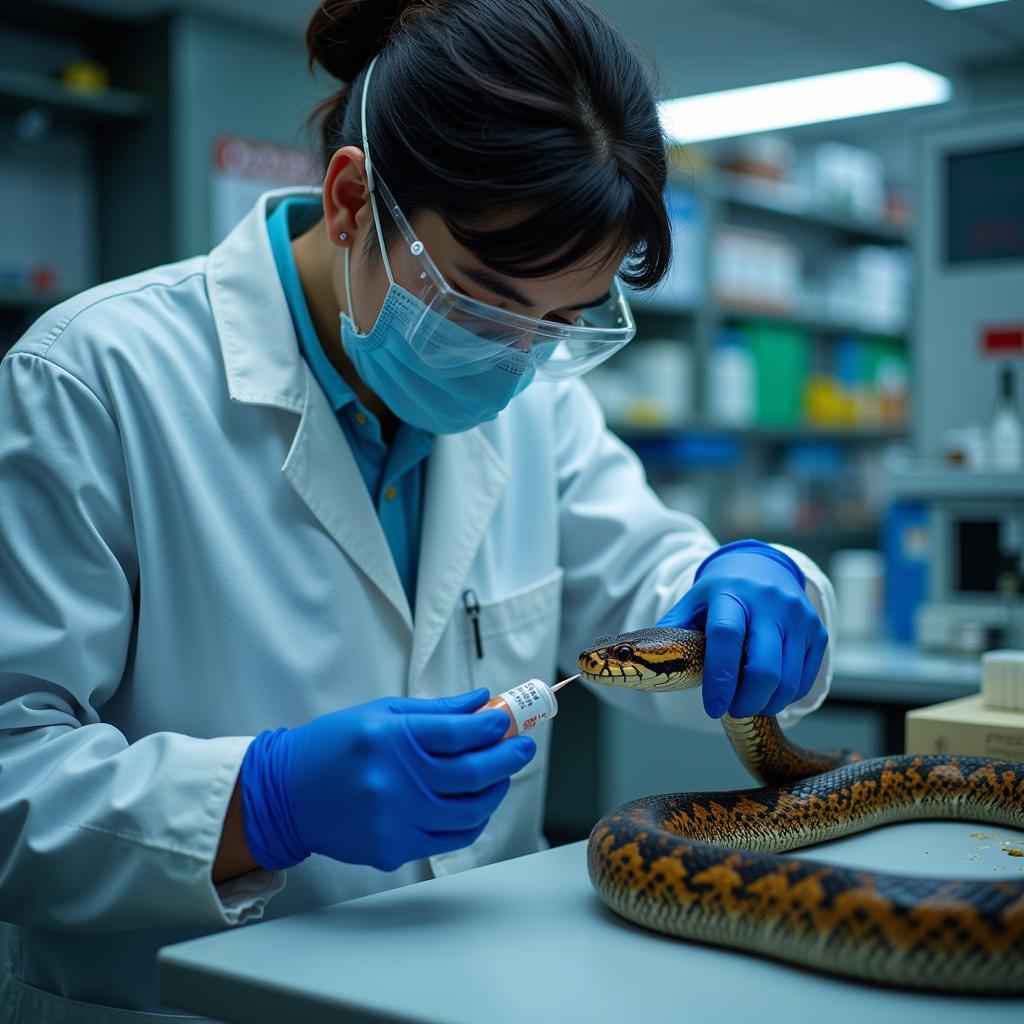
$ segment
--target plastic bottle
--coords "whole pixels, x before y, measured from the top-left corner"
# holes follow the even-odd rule
[[[995,413],[989,429],[990,464],[994,470],[1009,471],[1024,469],[1024,427],[1017,409],[1015,395],[1015,379],[1013,369],[1009,366],[1004,366],[1000,376],[1000,390]]]
[[[710,419],[717,424],[733,426],[745,426],[751,424],[755,417],[755,368],[752,356],[742,334],[738,330],[723,331],[718,342],[712,350],[709,369],[709,407]]]
[[[539,679],[531,679],[508,690],[492,698],[478,710],[498,709],[506,711],[510,722],[509,727],[503,737],[505,739],[522,734],[551,719],[557,714],[558,704],[553,689]]]

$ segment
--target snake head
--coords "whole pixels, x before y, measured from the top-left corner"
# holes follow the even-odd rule
[[[579,654],[578,665],[582,675],[591,681],[608,685],[628,686],[642,679],[643,666],[635,660],[636,651],[633,645],[628,642],[626,635],[602,637],[595,641],[595,645]]]
[[[627,633],[598,637],[593,646],[579,653],[578,666],[582,676],[589,681],[600,684],[652,691],[680,689],[700,684],[704,649],[704,635],[693,631],[665,628],[650,628]]]
[[[643,662],[643,656],[637,649],[637,635],[632,633],[622,633],[615,636],[598,637],[593,646],[581,651],[578,661],[581,674],[592,682],[610,686],[625,686],[642,689],[644,681],[653,679],[656,675]]]

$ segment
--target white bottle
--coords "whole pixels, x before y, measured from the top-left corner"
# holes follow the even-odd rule
[[[755,419],[755,369],[752,356],[742,337],[728,332],[712,349],[709,368],[709,417],[712,423],[727,426],[749,426]]]
[[[539,679],[531,679],[490,699],[478,711],[496,709],[505,711],[509,719],[509,725],[503,739],[522,734],[555,717],[558,711],[558,704],[553,689]]]
[[[1000,390],[995,413],[990,426],[989,432],[990,466],[997,471],[1014,471],[1024,469],[1024,427],[1017,409],[1015,397],[1015,379],[1013,369],[1007,366],[1002,369],[1000,377]]]

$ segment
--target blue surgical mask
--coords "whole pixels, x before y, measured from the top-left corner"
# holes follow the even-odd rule
[[[465,367],[442,369],[428,365],[410,343],[414,329],[431,331],[431,343],[443,344],[445,335],[460,334],[451,340],[464,344],[463,328],[429,309],[424,302],[397,284],[391,283],[373,329],[361,335],[349,315],[341,313],[341,338],[344,350],[363,381],[399,419],[434,434],[461,433],[493,419],[531,382],[536,370],[533,361],[527,352],[511,350],[501,363],[473,373]],[[348,265],[349,251],[345,250],[345,271],[350,311],[352,307]]]

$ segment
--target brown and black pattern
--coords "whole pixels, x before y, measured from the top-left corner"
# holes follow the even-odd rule
[[[882,873],[784,856],[787,851],[894,822],[928,819],[960,819],[1024,829],[1024,764],[983,758],[905,755],[864,760],[847,751],[819,755],[789,744],[773,718],[759,717],[724,722],[736,751],[767,788],[720,792],[666,794],[633,801],[608,813],[594,826],[588,846],[588,866],[593,885],[606,905],[635,923],[675,936],[754,952],[828,972],[889,985],[944,991],[996,993],[1024,993],[1024,880],[980,881]],[[691,630],[649,630],[600,640],[579,658],[580,669],[589,680],[643,688],[658,664],[669,666],[657,689],[676,689],[699,684],[704,649]],[[637,662],[625,665],[626,648],[632,648]]]

